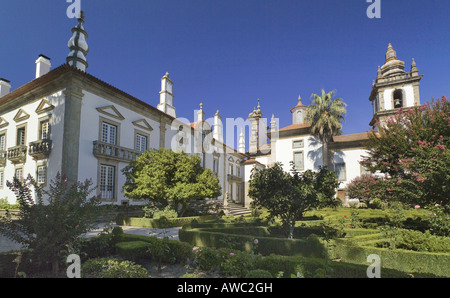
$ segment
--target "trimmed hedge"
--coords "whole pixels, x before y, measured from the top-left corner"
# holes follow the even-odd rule
[[[343,262],[335,262],[330,260],[309,258],[294,256],[287,256],[271,255],[257,261],[256,268],[263,270],[267,270],[273,276],[280,276],[286,278],[297,276],[299,272],[303,277],[310,278],[367,278],[367,269],[370,264],[355,264]],[[409,274],[393,269],[387,269],[383,268],[381,271],[381,277],[386,278],[406,278],[410,277]],[[415,274],[415,277],[431,278],[432,277],[438,277],[432,274]]]
[[[419,252],[396,249],[390,249],[364,246],[364,242],[359,243],[345,239],[337,239],[333,241],[334,245],[330,252],[333,258],[339,258],[345,262],[357,264],[367,264],[366,257],[372,254],[376,254],[380,257],[382,268],[389,268],[411,273],[425,273],[432,274],[439,277],[450,277],[450,254],[446,253],[437,253]],[[376,238],[360,237],[360,241],[364,240],[370,242]]]
[[[298,255],[312,257],[319,257],[323,258],[327,256],[326,249],[317,236],[312,235],[305,239],[291,239],[268,237],[257,237],[258,241],[256,246],[254,242],[256,238],[253,236],[212,232],[201,229],[184,229],[184,228],[179,231],[179,239],[192,245],[202,247],[206,246],[220,248],[231,248],[246,251],[254,251],[263,255],[269,255],[275,253],[281,255]]]
[[[156,261],[156,257],[152,252],[156,249],[160,254],[157,261],[170,264],[181,263],[185,263],[193,257],[193,246],[187,243],[175,240],[161,239],[145,236],[124,234],[120,242],[116,244],[117,254],[123,258],[131,261],[150,260]],[[163,254],[159,250],[163,245]]]
[[[163,217],[158,219],[142,218],[131,217],[127,218],[127,217],[120,216],[116,218],[116,222],[118,225],[129,226],[133,226],[153,228],[160,228],[181,227],[190,224],[194,221],[201,222],[215,220],[217,216],[198,216],[192,217],[170,218],[165,218]]]

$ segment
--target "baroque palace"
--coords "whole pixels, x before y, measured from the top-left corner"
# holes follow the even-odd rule
[[[311,125],[305,121],[306,108],[300,98],[287,116],[292,117],[292,124],[278,129],[274,115],[269,126],[265,123],[260,105],[251,112],[247,121],[249,132],[248,151],[243,129],[239,137],[237,150],[224,143],[223,126],[219,111],[212,117],[215,124],[211,125],[206,121],[202,103],[194,123],[187,123],[179,120],[175,106],[172,81],[167,73],[162,77],[159,104],[151,105],[87,73],[88,62],[86,57],[89,51],[84,23],[84,15],[81,14],[77,24],[72,30],[73,35],[68,42],[69,52],[66,63],[52,70],[50,58],[40,55],[36,61],[36,75],[32,81],[12,91],[10,81],[0,78],[0,198],[8,198],[10,203],[15,203],[15,195],[6,187],[6,182],[14,177],[24,180],[30,173],[40,185],[44,186],[59,173],[63,173],[74,181],[92,180],[105,204],[140,204],[124,196],[122,189],[126,179],[121,170],[144,151],[161,148],[182,149],[186,152],[199,155],[203,167],[210,168],[219,179],[223,194],[217,200],[227,199],[248,208],[251,200],[247,195],[252,168],[265,168],[276,162],[281,162],[288,172],[293,161],[297,170],[317,170],[322,164],[322,144],[310,131]],[[405,63],[397,59],[396,53],[389,43],[385,58],[385,64],[379,68],[369,99],[373,109],[372,127],[381,124],[399,108],[420,105],[419,84],[421,77],[413,59],[410,72],[404,71]],[[339,198],[346,202],[345,185],[366,171],[360,165],[361,155],[365,155],[364,145],[368,138],[368,132],[336,136],[331,144],[333,167],[342,183],[338,191]]]

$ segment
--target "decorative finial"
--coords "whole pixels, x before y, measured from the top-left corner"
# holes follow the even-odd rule
[[[203,110],[203,103],[200,103],[200,109]]]
[[[78,70],[86,71],[88,64],[86,57],[89,51],[89,47],[87,44],[86,39],[88,36],[83,26],[85,15],[83,11],[81,11],[78,19],[78,23],[72,30],[73,34],[68,43],[68,47],[70,52],[66,59],[67,63],[71,66],[80,69]]]

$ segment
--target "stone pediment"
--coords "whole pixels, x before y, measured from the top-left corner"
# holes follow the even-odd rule
[[[125,119],[123,116],[114,105],[109,105],[111,106],[108,106],[97,108],[97,111],[101,113],[109,116],[119,120],[123,120]]]

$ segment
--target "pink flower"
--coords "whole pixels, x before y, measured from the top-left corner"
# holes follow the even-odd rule
[[[234,254],[233,251],[232,253],[231,251],[230,256],[232,256],[233,258]]]
[[[420,205],[414,205],[416,206],[413,208],[418,209],[420,208]]]
[[[255,239],[254,242],[254,244],[258,244],[259,240],[257,239]]]
[[[351,228],[351,225],[348,225],[349,228]]]

